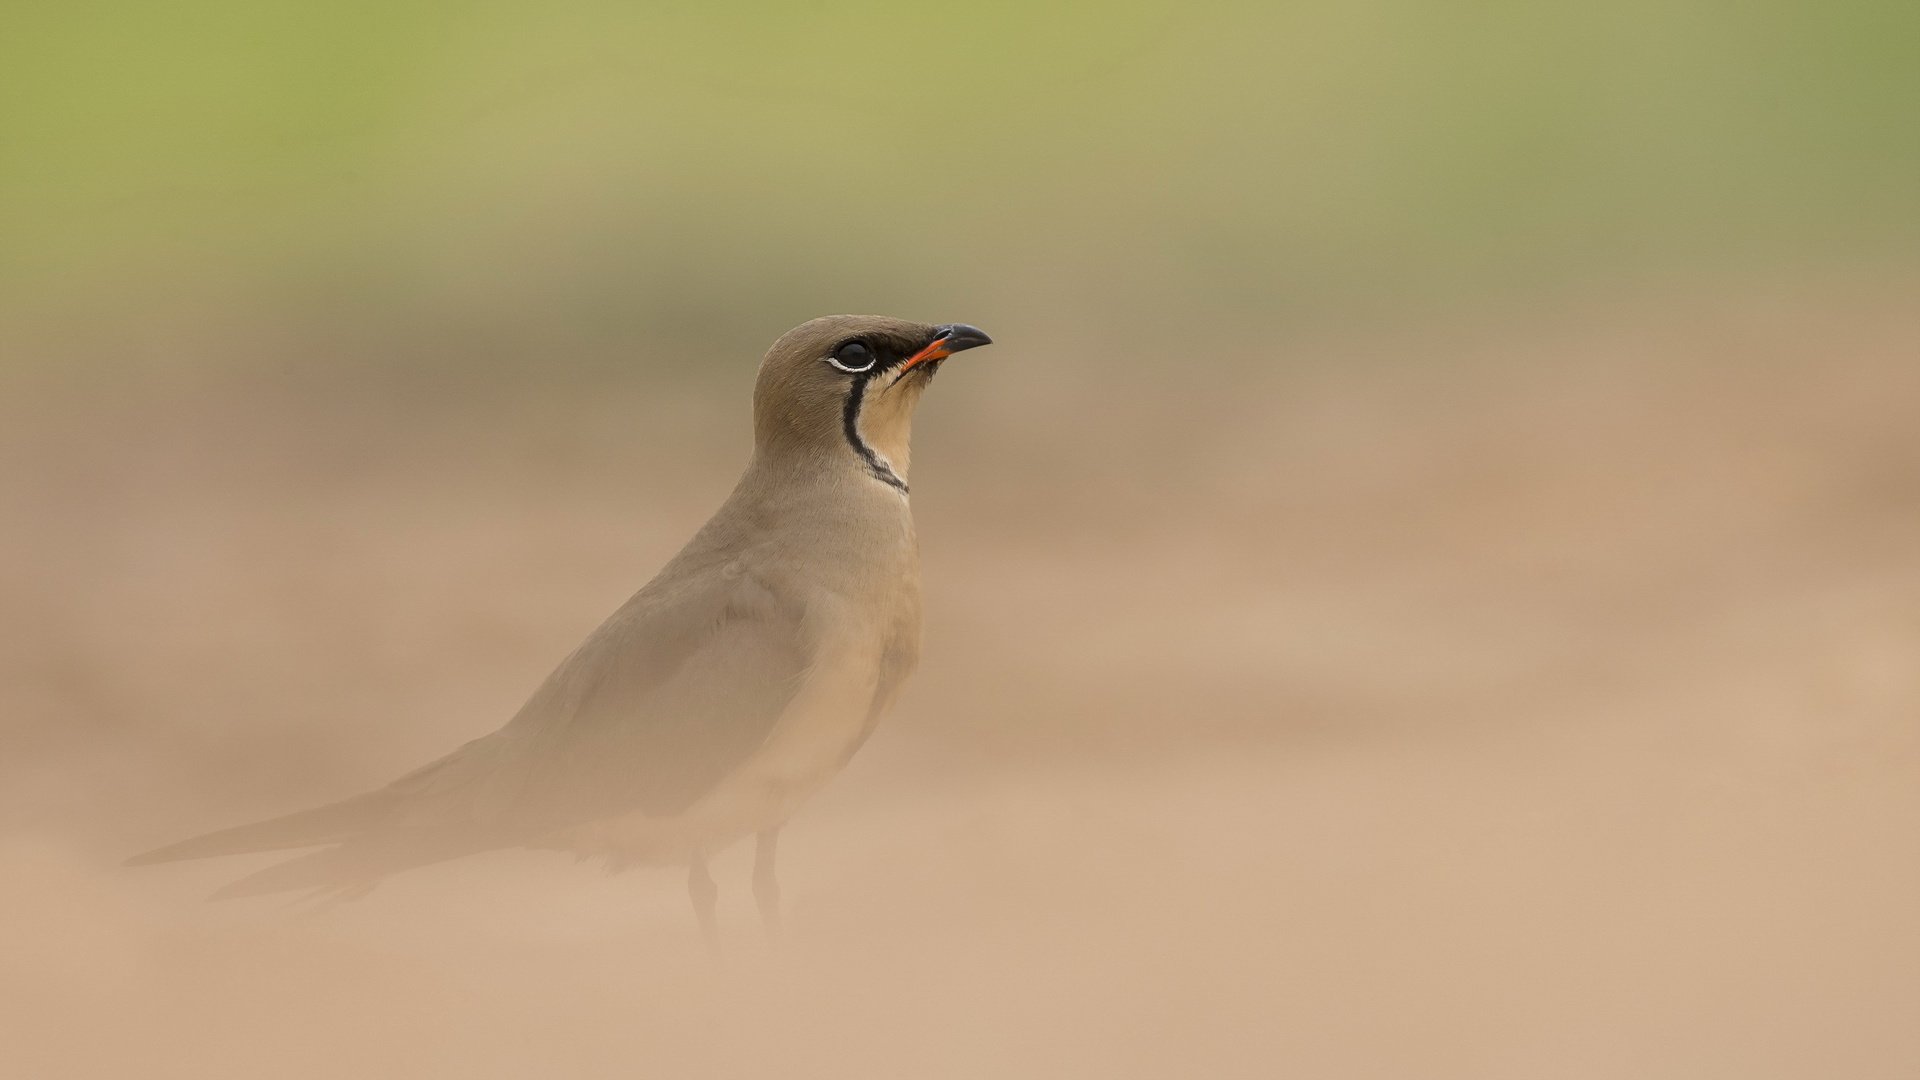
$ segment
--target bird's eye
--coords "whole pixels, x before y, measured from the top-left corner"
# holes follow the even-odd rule
[[[860,341],[850,341],[840,346],[828,359],[833,366],[843,371],[857,373],[872,369],[876,361],[875,355],[869,347]]]

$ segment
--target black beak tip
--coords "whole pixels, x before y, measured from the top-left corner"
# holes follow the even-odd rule
[[[935,327],[937,341],[943,342],[948,353],[955,353],[969,349],[990,344],[992,340],[985,332],[976,327],[966,324],[946,324]]]

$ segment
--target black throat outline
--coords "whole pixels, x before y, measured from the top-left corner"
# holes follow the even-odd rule
[[[909,487],[861,437],[858,422],[870,376],[857,377],[848,393],[843,410],[843,431],[847,441],[861,459],[873,477],[894,488],[904,495],[909,493]]]

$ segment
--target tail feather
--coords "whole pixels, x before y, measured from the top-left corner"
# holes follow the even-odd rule
[[[209,900],[222,900],[302,890],[334,899],[352,899],[370,890],[381,878],[396,872],[475,853],[495,845],[434,830],[404,830],[358,836],[350,841],[271,865],[218,889]]]
[[[126,859],[124,865],[139,866],[180,860],[305,847],[337,843],[372,826],[382,818],[395,802],[391,792],[381,791],[263,821],[227,828],[157,848]]]
[[[193,837],[127,858],[125,865],[134,866],[226,855],[315,847],[321,848],[259,870],[217,891],[212,900],[305,890],[326,898],[349,898],[363,893],[388,874],[497,847],[516,846],[517,841],[475,821],[467,806],[434,786],[443,783],[447,766],[465,759],[466,747],[411,773],[387,787],[335,803]]]

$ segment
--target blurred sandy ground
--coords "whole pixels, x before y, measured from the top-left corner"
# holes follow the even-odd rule
[[[0,767],[0,1017],[9,1077],[742,1076],[1913,1077],[1920,1065],[1920,328],[1911,276],[1599,301],[1113,362],[1108,337],[1065,326],[951,364],[923,411],[914,478],[928,589],[927,661],[891,724],[791,830],[783,848],[792,940],[778,955],[762,947],[739,851],[719,865],[730,958],[716,969],[701,954],[677,873],[604,874],[540,854],[504,854],[428,869],[318,916],[267,903],[202,905],[247,859],[124,872],[119,857],[183,834],[354,793],[501,722],[552,664],[703,520],[743,459],[749,356],[708,384],[621,379],[556,387],[322,375],[17,381],[5,399],[0,708],[10,749]]]

